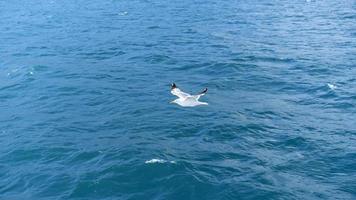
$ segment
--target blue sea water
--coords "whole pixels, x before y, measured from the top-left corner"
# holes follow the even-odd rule
[[[229,199],[356,199],[356,2],[351,0],[310,0],[304,1],[268,0],[190,0],[173,1],[151,0],[38,0],[0,1],[0,200],[103,199],[202,199],[206,200]],[[169,90],[173,81],[185,91],[195,93],[208,86],[208,94],[201,98],[210,105],[186,109],[170,103],[174,98]]]

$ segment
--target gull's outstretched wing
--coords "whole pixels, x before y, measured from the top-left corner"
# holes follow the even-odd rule
[[[190,94],[183,92],[177,87],[175,83],[172,83],[171,88],[171,93],[176,96],[180,98],[188,98],[186,97],[191,96]]]
[[[199,100],[200,97],[204,95],[205,95],[208,90],[206,87],[204,90],[197,95],[193,95],[193,97],[197,100]]]

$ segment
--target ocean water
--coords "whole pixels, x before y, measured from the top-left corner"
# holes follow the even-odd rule
[[[0,2],[0,200],[114,199],[173,200],[268,199],[356,199],[356,2],[351,0],[301,0],[297,1],[275,0],[230,0],[222,1],[206,0],[182,1],[142,0],[37,0]],[[169,91],[172,81],[185,91],[195,93],[207,86],[210,91],[202,98],[209,106],[185,108],[169,103],[175,98]]]

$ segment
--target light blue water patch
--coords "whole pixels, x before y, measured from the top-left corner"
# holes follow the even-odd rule
[[[65,1],[0,1],[0,199],[185,199],[356,199],[356,78],[356,4],[352,1],[317,0],[292,2],[279,0],[267,1],[145,1],[141,0],[127,1],[115,0]],[[208,106],[185,108],[169,103],[176,98],[169,91],[171,82],[176,82],[185,92],[198,92],[207,87],[209,92],[201,98]]]

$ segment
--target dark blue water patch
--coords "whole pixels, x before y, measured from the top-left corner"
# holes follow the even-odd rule
[[[296,136],[298,137],[288,138],[279,138],[279,140],[273,141],[267,141],[266,145],[267,144],[270,145],[271,148],[276,148],[281,145],[285,146],[284,147],[284,148],[292,150],[293,149],[297,149],[304,150],[313,149],[316,147],[311,143],[310,145],[310,143],[307,139],[302,137],[303,136]]]
[[[146,63],[153,64],[157,64],[174,65],[176,63],[175,59],[172,58],[168,56],[162,55],[148,55],[146,56],[139,56],[131,57],[130,60],[141,60],[145,62]]]
[[[90,53],[80,53],[77,55],[82,56],[83,56],[84,59],[93,59],[98,60],[111,59],[112,57],[119,56],[125,54],[125,52],[121,51],[117,51],[114,49],[108,49],[111,51],[102,51]]]
[[[344,16],[341,17],[344,19],[355,19],[356,17],[356,15],[355,15],[351,13],[345,13]]]

